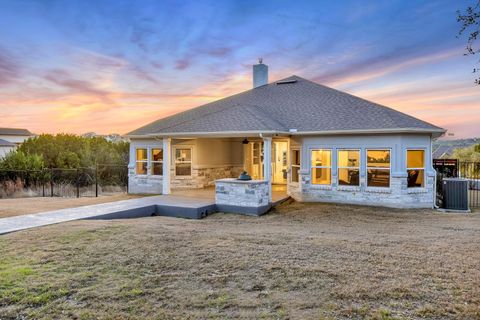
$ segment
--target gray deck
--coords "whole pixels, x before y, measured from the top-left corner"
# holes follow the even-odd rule
[[[215,204],[213,189],[204,189],[202,190],[178,191],[170,195],[163,195],[146,197],[78,207],[57,210],[11,217],[0,219],[0,234],[8,233],[41,226],[76,220],[87,219],[119,219],[145,217],[155,215],[199,219],[204,217],[209,214],[217,211]],[[272,206],[287,198],[286,194],[276,192],[273,201]]]

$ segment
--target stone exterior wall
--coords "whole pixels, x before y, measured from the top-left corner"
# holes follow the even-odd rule
[[[262,207],[269,206],[269,186],[267,181],[261,180],[242,181],[234,179],[222,179],[216,181],[216,198],[215,203],[218,205],[224,205],[240,207]]]
[[[195,165],[192,169],[192,177],[175,177],[173,169],[172,168],[171,175],[171,189],[187,189],[204,188],[210,186],[214,186],[216,180],[226,178],[235,178],[239,176],[243,170],[243,166],[225,165],[227,166],[217,166],[207,167],[209,166],[195,167]]]
[[[243,170],[243,167],[227,165],[228,166],[202,167],[192,167],[192,176],[180,177],[175,177],[173,167],[171,170],[171,187],[173,190],[178,189],[192,189],[203,188],[214,185],[216,180],[224,178],[237,178]],[[162,176],[142,175],[135,175],[135,167],[129,167],[129,193],[134,194],[162,194]],[[150,172],[150,168],[148,168],[148,172]]]
[[[407,188],[407,179],[406,175],[391,175],[390,188],[375,188],[366,186],[366,175],[360,175],[360,186],[339,186],[337,182],[338,177],[332,172],[332,185],[328,186],[311,184],[310,170],[300,170],[300,176],[301,178],[299,183],[289,183],[287,190],[288,194],[297,201],[314,202],[329,202],[351,204],[355,204],[401,208],[432,208],[433,202],[435,175],[428,174],[426,180],[425,188]]]
[[[128,187],[128,193],[133,194],[162,194],[162,176],[139,175],[135,175],[135,168],[129,168]]]

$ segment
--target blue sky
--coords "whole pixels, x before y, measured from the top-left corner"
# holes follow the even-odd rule
[[[36,132],[126,132],[158,118],[251,88],[251,66],[261,56],[270,68],[270,81],[295,74],[394,108],[447,128],[457,137],[480,136],[480,87],[474,85],[472,71],[475,59],[464,56],[465,37],[457,38],[456,10],[472,5],[475,1],[18,1],[1,0],[0,5],[0,126],[26,127]]]

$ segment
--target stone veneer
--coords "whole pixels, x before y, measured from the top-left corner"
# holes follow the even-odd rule
[[[435,178],[435,174],[428,174],[426,178],[426,186],[423,188],[407,188],[407,175],[397,175],[391,174],[390,188],[384,188],[366,187],[366,175],[360,175],[360,186],[337,186],[337,176],[332,173],[332,185],[311,185],[311,178],[309,170],[300,170],[300,183],[289,183],[287,189],[287,194],[297,201],[314,202],[328,202],[392,207],[397,208],[433,208],[433,199]]]
[[[243,170],[243,166],[226,165],[228,166],[202,167],[192,167],[192,176],[179,177],[175,177],[173,167],[171,170],[171,189],[193,189],[202,188],[214,185],[216,179],[238,177]],[[162,176],[144,175],[135,175],[135,167],[129,167],[129,193],[133,194],[137,193],[152,194],[162,194]],[[150,167],[146,170],[150,171]]]
[[[254,180],[244,181],[231,178],[229,179],[222,179],[215,181],[216,188],[215,199],[215,203],[219,211],[240,213],[256,215],[260,215],[266,212],[270,208],[269,195],[269,183],[264,180]]]
[[[192,175],[187,177],[175,177],[173,168],[171,174],[171,189],[187,189],[204,188],[210,186],[214,186],[216,180],[224,178],[235,178],[239,176],[243,170],[243,166],[225,166],[203,167],[195,167],[195,165],[192,169]]]

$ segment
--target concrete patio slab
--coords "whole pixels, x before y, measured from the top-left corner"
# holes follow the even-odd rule
[[[214,211],[214,201],[208,199],[189,196],[167,195],[161,195],[159,196],[154,196],[106,203],[44,212],[11,217],[0,219],[0,234],[8,233],[41,226],[82,219],[113,219],[134,218],[151,216],[155,214],[162,215],[198,219]]]
[[[185,190],[177,191],[169,195],[152,196],[77,207],[4,218],[0,219],[0,235],[21,230],[69,221],[87,219],[120,219],[146,217],[154,215],[187,218],[196,219],[200,219],[218,210],[215,204],[215,188],[208,188],[197,190]],[[282,189],[273,192],[273,202],[269,206],[273,206],[289,198]]]

